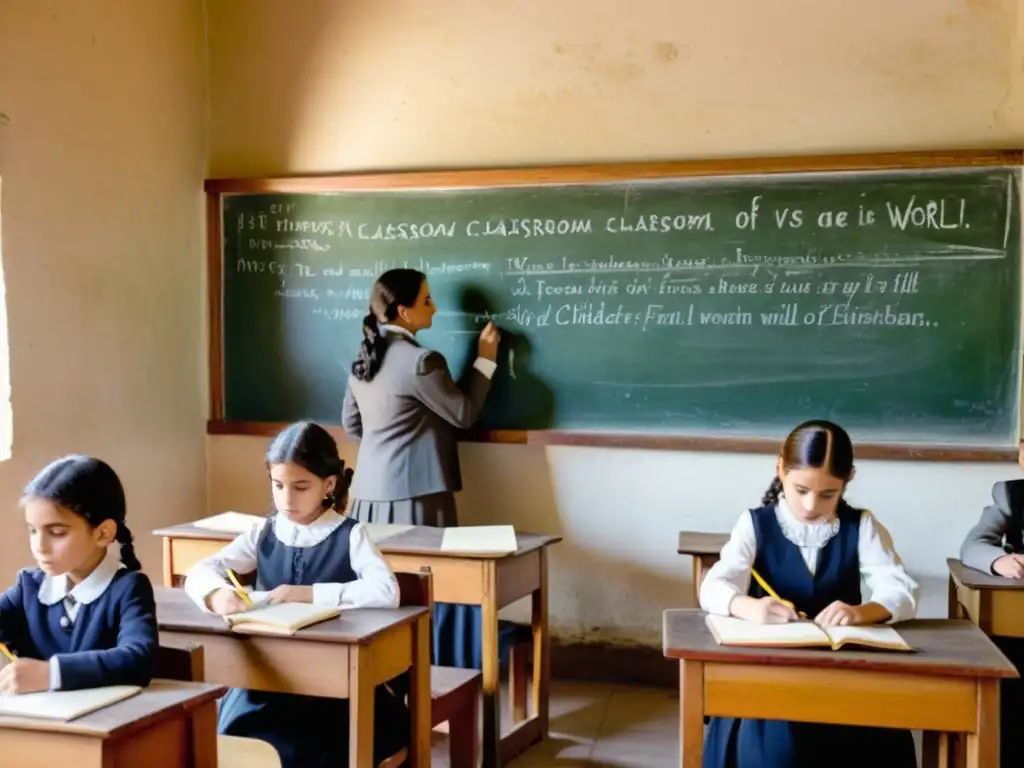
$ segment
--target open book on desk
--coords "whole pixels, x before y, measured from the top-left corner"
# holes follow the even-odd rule
[[[143,688],[136,686],[110,686],[81,690],[42,692],[22,694],[0,693],[0,716],[13,716],[46,719],[67,722],[112,705],[139,693]]]
[[[705,622],[718,644],[728,646],[780,648],[806,648],[823,647],[838,650],[847,645],[873,649],[909,652],[913,650],[893,627],[885,626],[832,626],[824,628],[810,621],[798,621],[781,624],[759,624],[732,617],[708,615]]]
[[[304,628],[339,616],[343,610],[338,606],[327,606],[304,603],[291,603],[269,604],[265,602],[265,593],[252,593],[254,605],[250,610],[225,616],[225,620],[231,629],[237,628],[244,632],[251,632],[265,634],[292,635]]]

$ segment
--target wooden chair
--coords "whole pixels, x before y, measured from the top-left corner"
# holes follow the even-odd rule
[[[479,670],[431,666],[431,727],[448,722],[450,768],[477,768],[478,719],[477,705],[480,698],[483,676]],[[400,604],[404,606],[433,607],[431,575],[428,568],[418,573],[396,573],[401,595]]]
[[[218,746],[217,765],[221,768],[281,768],[281,763],[276,750],[266,742],[256,739],[219,735],[217,742]],[[202,646],[191,644],[184,648],[160,646],[155,665],[154,677],[158,678],[190,682],[202,681],[204,677],[204,656]],[[198,765],[206,762],[193,758],[193,762]]]

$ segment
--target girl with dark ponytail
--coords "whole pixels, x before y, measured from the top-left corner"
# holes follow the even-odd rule
[[[759,623],[785,623],[804,615],[823,627],[885,623],[912,619],[916,613],[918,586],[905,570],[886,530],[871,512],[850,506],[843,497],[854,474],[854,452],[851,438],[838,424],[816,419],[800,425],[785,439],[776,462],[776,474],[761,500],[761,507],[741,516],[720,556],[700,587],[700,605],[707,613]],[[910,731],[730,718],[711,718],[704,749],[703,768],[756,765],[762,768],[802,768],[819,764],[823,749],[838,754],[883,754],[893,768],[914,768],[917,763]],[[761,580],[771,588],[771,593],[760,585]]]
[[[382,331],[381,325],[396,323],[416,324],[426,322],[429,328],[429,321],[435,310],[429,292],[419,301],[422,287],[426,285],[426,276],[421,272],[411,269],[394,269],[384,273],[375,281],[371,293],[369,313],[364,317],[362,328],[363,338],[355,360],[352,365],[352,375],[360,381],[369,382],[373,380],[382,365],[389,341],[388,333]]]
[[[185,591],[204,610],[223,615],[249,610],[230,583],[227,571],[252,576],[255,588],[250,597],[255,605],[308,603],[345,608],[395,608],[399,602],[398,582],[361,523],[344,515],[352,473],[340,457],[335,439],[320,425],[307,421],[291,424],[274,438],[265,455],[274,511],[215,555],[196,564],[186,576]],[[348,765],[348,700],[231,688],[221,702],[218,714],[219,733],[259,739],[269,742],[279,754],[283,768],[323,768]],[[374,766],[409,745],[409,714],[403,695],[409,691],[405,673],[376,688]]]
[[[477,345],[478,355],[456,384],[443,355],[420,346],[416,334],[429,328],[436,310],[425,275],[414,270],[398,269],[380,274],[372,289],[369,313],[364,320],[362,345],[354,362],[342,405],[342,424],[350,439],[360,442],[350,515],[361,522],[442,527],[459,525],[454,493],[462,489],[456,430],[472,427],[485,403],[496,368],[500,333],[491,322],[483,327]],[[482,616],[480,606],[436,602],[433,617],[433,664],[482,669]],[[499,647],[505,651],[512,642],[512,626],[499,627]]]
[[[0,692],[67,690],[117,685],[148,685],[158,645],[153,589],[134,552],[133,537],[126,523],[125,491],[111,466],[96,458],[75,455],[62,458],[45,467],[25,488],[22,500],[32,553],[39,567],[20,571],[15,585],[0,596],[0,638],[17,656],[16,660],[0,671]]]

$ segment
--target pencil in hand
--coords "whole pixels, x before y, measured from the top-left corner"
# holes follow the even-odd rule
[[[791,609],[802,619],[807,619],[805,612],[798,612],[794,604],[790,601],[782,599],[766,582],[755,569],[751,568],[751,575],[768,595]]]
[[[16,658],[6,645],[7,644],[0,643],[0,652],[11,662],[15,662]]]
[[[236,593],[243,602],[251,609],[254,606],[252,600],[240,583],[232,569],[227,569],[226,573],[234,587]]]

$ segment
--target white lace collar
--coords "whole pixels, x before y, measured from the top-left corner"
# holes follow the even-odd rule
[[[837,516],[827,521],[808,523],[798,520],[793,514],[786,502],[785,497],[780,495],[775,511],[777,521],[785,537],[800,548],[822,548],[840,531],[840,521]]]

